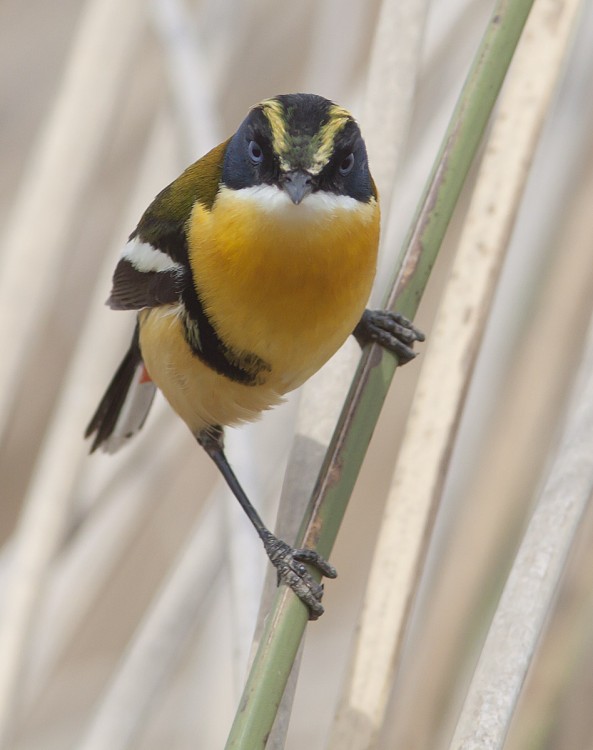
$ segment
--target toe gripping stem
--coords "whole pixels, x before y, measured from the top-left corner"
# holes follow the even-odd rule
[[[278,584],[283,583],[290,587],[307,607],[309,612],[309,619],[316,620],[324,611],[321,601],[323,593],[323,585],[316,580],[305,566],[309,565],[316,568],[321,575],[334,579],[337,575],[336,570],[313,549],[296,549],[279,539],[268,530],[254,507],[246,495],[230,466],[223,449],[223,432],[221,427],[212,427],[197,434],[198,441],[215,463],[262,540],[267,554],[271,562],[277,570]]]
[[[314,620],[318,619],[324,611],[321,601],[324,589],[323,584],[319,583],[307,569],[307,565],[314,567],[323,576],[330,578],[337,578],[337,573],[334,567],[330,564],[314,550],[293,548],[285,542],[279,539],[266,529],[260,532],[264,547],[271,562],[277,570],[278,584],[283,583],[290,587],[307,607],[309,612],[309,619]]]
[[[401,314],[388,311],[366,309],[363,314],[353,333],[361,348],[371,343],[376,343],[394,354],[402,365],[417,356],[413,346],[415,341],[424,341],[425,337],[423,333],[414,327],[412,323]]]

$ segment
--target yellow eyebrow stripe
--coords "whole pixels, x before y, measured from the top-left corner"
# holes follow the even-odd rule
[[[333,152],[335,139],[337,135],[351,118],[350,112],[337,105],[332,105],[329,111],[329,118],[312,140],[315,150],[312,156],[309,171],[313,174],[318,174],[327,163]],[[292,166],[287,159],[290,149],[290,138],[286,127],[285,114],[282,104],[275,99],[269,99],[259,103],[270,125],[272,133],[272,144],[274,151],[280,159],[281,169],[290,170]]]
[[[269,99],[264,101],[259,105],[262,109],[270,125],[272,132],[272,144],[274,152],[279,156],[282,163],[282,157],[288,150],[289,146],[288,137],[284,116],[284,110],[280,102],[275,99]]]
[[[350,114],[345,109],[333,104],[329,111],[329,120],[320,130],[318,138],[320,144],[315,153],[310,171],[314,174],[318,174],[323,168],[333,153],[335,139],[337,135],[351,118]]]

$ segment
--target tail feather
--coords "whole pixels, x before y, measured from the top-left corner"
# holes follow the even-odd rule
[[[157,386],[147,377],[139,346],[138,326],[137,326],[129,349],[113,377],[102,399],[85,432],[85,438],[94,437],[91,447],[91,453],[100,447],[110,453],[117,451],[123,444],[143,426],[151,406]]]

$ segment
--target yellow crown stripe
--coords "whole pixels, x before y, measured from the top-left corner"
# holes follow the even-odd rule
[[[312,174],[318,174],[323,168],[333,153],[335,139],[337,135],[351,118],[348,111],[337,105],[332,105],[329,111],[329,120],[321,127],[319,132],[312,140],[316,147],[311,159],[309,170]],[[286,158],[290,151],[290,137],[286,125],[286,115],[282,105],[277,99],[269,99],[264,101],[259,105],[267,118],[272,132],[272,142],[273,150],[278,155],[282,169],[290,169],[291,167]]]
[[[284,110],[280,102],[275,99],[263,100],[260,105],[270,125],[272,133],[272,144],[274,152],[279,156],[282,162],[282,156],[289,148],[288,136],[286,127]]]
[[[352,117],[348,111],[337,105],[332,105],[329,111],[329,120],[321,128],[318,137],[319,145],[312,160],[311,171],[314,174],[319,173],[331,157],[334,149],[335,139],[338,134]]]

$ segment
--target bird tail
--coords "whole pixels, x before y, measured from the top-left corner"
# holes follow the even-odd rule
[[[85,432],[85,438],[94,437],[91,447],[91,454],[100,446],[105,452],[114,453],[143,426],[151,406],[157,388],[148,375],[143,362],[139,345],[139,330],[137,325],[130,347],[113,377],[102,399]]]

